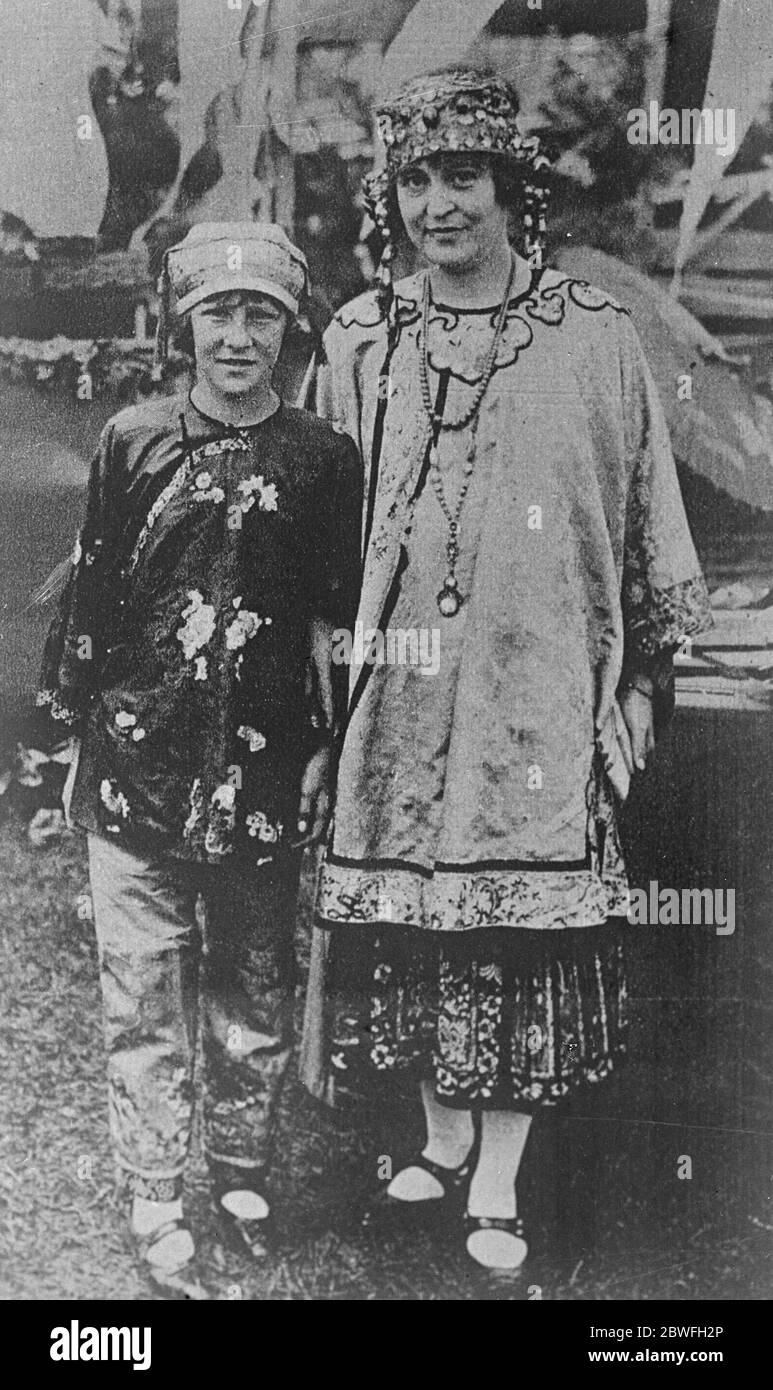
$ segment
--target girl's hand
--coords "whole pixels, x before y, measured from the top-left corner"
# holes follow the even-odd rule
[[[297,825],[299,839],[291,844],[292,849],[304,849],[321,841],[327,832],[332,806],[333,753],[331,747],[326,746],[317,750],[308,761],[303,775]]]
[[[631,754],[635,768],[641,771],[645,768],[647,759],[655,749],[653,704],[651,699],[635,687],[629,687],[619,697],[619,704],[631,742]]]

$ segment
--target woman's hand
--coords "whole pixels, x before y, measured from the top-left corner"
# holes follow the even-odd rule
[[[297,826],[299,839],[291,844],[292,849],[304,849],[319,842],[324,838],[329,824],[332,805],[334,761],[332,747],[324,746],[316,751],[307,763],[302,780]]]
[[[644,770],[647,759],[654,750],[655,745],[653,704],[651,698],[635,687],[629,687],[619,695],[619,703],[631,743],[631,756],[634,766],[629,768],[632,773],[634,769]]]

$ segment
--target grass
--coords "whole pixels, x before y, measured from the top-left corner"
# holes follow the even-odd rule
[[[276,1255],[258,1268],[222,1252],[211,1227],[203,1168],[196,1153],[190,1166],[190,1211],[217,1297],[271,1300],[623,1300],[764,1299],[769,1297],[770,1220],[761,1196],[771,1148],[762,1113],[747,1109],[743,1123],[732,1091],[737,1070],[716,1065],[739,1041],[737,1022],[716,1012],[710,1049],[685,1024],[685,1006],[640,987],[634,1001],[635,1033],[629,1066],[580,1106],[544,1115],[533,1128],[518,1192],[533,1238],[534,1261],[526,1277],[514,1284],[491,1279],[471,1267],[457,1248],[422,1236],[384,1241],[362,1234],[357,1225],[358,1201],[375,1182],[378,1154],[393,1152],[389,1136],[398,1133],[397,1165],[421,1136],[417,1115],[378,1097],[369,1115],[340,1117],[321,1110],[292,1079],[286,1092],[272,1186],[281,1227]],[[88,887],[83,839],[75,834],[37,851],[29,844],[23,819],[12,814],[0,825],[0,878],[4,886],[0,938],[0,1103],[3,1119],[0,1141],[0,1296],[12,1299],[142,1300],[153,1296],[135,1267],[113,1204],[96,957],[91,925],[77,913]],[[691,1156],[692,1179],[677,1178],[678,1158]]]

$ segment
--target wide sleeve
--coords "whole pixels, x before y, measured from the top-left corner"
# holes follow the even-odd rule
[[[103,430],[90,470],[83,520],[72,553],[70,571],[45,643],[34,724],[35,742],[49,748],[66,738],[79,735],[95,691],[105,652],[108,615],[105,600],[105,568],[110,546],[108,531],[110,520],[109,494],[112,467],[113,429],[110,423]]]
[[[621,595],[625,636],[624,674],[647,670],[662,673],[675,649],[689,637],[711,625],[708,594],[689,529],[679,485],[664,412],[641,343],[629,319],[621,316],[621,369],[625,438],[627,489],[623,569]]]

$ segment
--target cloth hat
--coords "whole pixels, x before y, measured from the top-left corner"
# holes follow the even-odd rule
[[[158,285],[159,307],[152,375],[153,381],[162,382],[167,362],[169,330],[170,293],[174,289],[178,316],[184,313],[212,295],[240,290],[252,291],[270,296],[285,306],[293,314],[297,316],[303,294],[309,290],[308,267],[305,256],[289,239],[281,227],[275,224],[252,222],[220,222],[195,224],[183,240],[166,252]]]
[[[281,227],[275,224],[251,222],[196,223],[181,242],[168,251],[168,269],[175,295],[178,314],[182,314],[212,295],[237,290],[248,290],[268,295],[277,300],[294,314],[298,313],[300,302],[308,283],[308,267],[304,255],[289,239]]]

